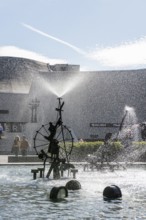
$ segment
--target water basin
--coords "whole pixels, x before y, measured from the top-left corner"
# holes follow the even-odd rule
[[[71,175],[68,180],[65,176],[62,180],[51,180],[39,178],[33,180],[31,172],[32,166],[15,166],[1,166],[0,169],[0,219],[45,219],[54,220],[59,219],[63,220],[90,219],[126,219],[130,220],[137,219],[146,219],[146,186],[145,182],[146,178],[146,170],[144,166],[129,168],[126,170],[117,170],[113,172],[106,171],[83,171],[83,166],[78,166],[77,180],[81,183],[82,189],[75,191],[69,191],[68,197],[61,201],[51,201],[49,198],[49,194],[52,187],[57,186],[64,186],[72,177]],[[117,200],[105,201],[102,194],[105,187],[113,184],[119,186],[122,192],[122,199]]]

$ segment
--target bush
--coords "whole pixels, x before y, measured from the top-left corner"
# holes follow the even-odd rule
[[[98,150],[99,147],[105,143],[102,141],[97,141],[95,142],[78,142],[74,143],[74,147],[76,148],[85,149],[87,150],[88,148],[91,152],[91,150],[95,151]],[[122,142],[116,141],[118,142],[111,142],[111,146],[118,150],[119,150],[124,146],[120,143]]]
[[[146,141],[137,141],[136,143],[136,141],[132,143],[133,146],[137,148],[138,147],[146,147]]]
[[[95,142],[78,142],[74,143],[74,147],[77,148],[81,148],[88,149],[88,148],[93,150],[97,149],[96,150],[104,143],[101,141],[97,141]]]
[[[74,143],[74,148],[72,154],[72,160],[79,161],[80,161],[84,160],[87,156],[89,154],[94,154],[99,148],[100,147],[105,144],[104,143],[103,141],[97,141],[95,142],[78,142]],[[120,151],[123,147],[124,146],[120,143],[122,142],[112,142],[111,145],[111,154],[115,154],[114,155]]]

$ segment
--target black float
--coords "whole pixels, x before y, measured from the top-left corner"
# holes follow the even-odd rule
[[[103,194],[104,199],[118,199],[122,197],[122,195],[121,191],[119,187],[115,185],[110,185],[112,186],[108,186],[104,189]]]
[[[53,187],[50,192],[50,199],[52,200],[63,199],[67,197],[68,195],[68,191],[66,187],[65,186],[61,186],[59,187]]]
[[[69,190],[77,190],[81,189],[81,185],[79,181],[75,180],[70,180],[70,181],[66,183],[66,188]]]

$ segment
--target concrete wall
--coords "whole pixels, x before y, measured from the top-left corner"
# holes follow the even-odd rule
[[[124,107],[127,105],[135,108],[138,120],[138,122],[146,121],[146,98],[145,100],[146,92],[146,70],[132,70],[130,71],[101,71],[87,72],[73,71],[75,72],[67,71],[51,72],[43,71],[45,72],[39,71],[39,77],[33,77],[33,82],[29,94],[11,94],[1,93],[0,105],[2,109],[9,110],[9,115],[0,115],[0,121],[22,121],[26,122],[26,126],[24,132],[33,146],[33,137],[36,131],[42,124],[46,124],[50,121],[56,121],[56,113],[55,109],[58,104],[57,96],[61,96],[65,102],[63,114],[63,123],[72,129],[77,138],[90,139],[92,135],[99,135],[99,138],[103,138],[107,132],[117,132],[118,128],[94,128],[90,127],[90,123],[120,123],[123,115]],[[31,112],[29,104],[36,96],[40,102],[37,114],[38,118],[38,123],[31,123]],[[10,149],[10,138],[12,143],[12,141],[15,134],[6,133],[7,138],[2,142],[0,139],[0,145],[1,149],[7,148]],[[59,87],[60,91],[56,92]]]

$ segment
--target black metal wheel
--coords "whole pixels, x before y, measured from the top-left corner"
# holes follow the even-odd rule
[[[69,164],[71,154],[73,147],[73,137],[71,132],[69,128],[66,128],[68,127],[64,125],[60,125],[57,129],[55,134],[54,139],[57,140],[59,148],[59,159],[65,159]],[[48,138],[50,134],[49,127],[49,122],[48,124],[42,125],[36,132],[34,138],[34,148],[38,157],[40,154],[40,158],[43,160],[46,160],[47,158],[51,158],[51,156],[49,153],[49,148],[50,142],[49,138]],[[43,151],[43,155],[42,153]]]

